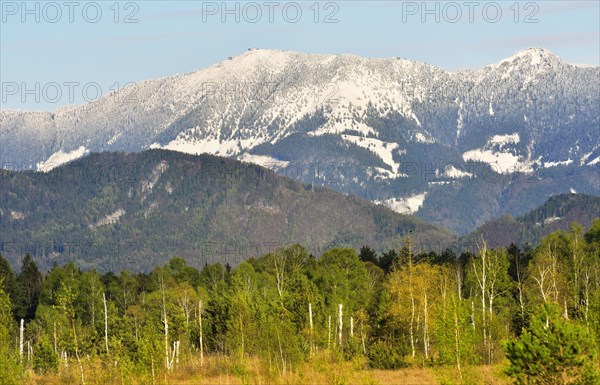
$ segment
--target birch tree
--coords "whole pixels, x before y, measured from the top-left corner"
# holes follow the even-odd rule
[[[475,287],[475,297],[478,297],[481,304],[481,312],[480,327],[482,335],[486,361],[489,365],[493,362],[495,349],[494,336],[492,331],[495,313],[494,308],[495,300],[502,296],[507,296],[510,289],[510,278],[508,274],[509,263],[507,253],[503,250],[492,250],[488,249],[486,242],[482,239],[478,255],[474,256],[471,261],[469,271],[471,275],[471,285]]]

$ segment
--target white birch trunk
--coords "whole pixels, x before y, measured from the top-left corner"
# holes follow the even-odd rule
[[[364,322],[361,318],[361,339],[363,352],[366,356],[365,336],[364,331]]]
[[[331,343],[331,315],[329,315],[328,320],[328,349],[330,349]]]
[[[455,302],[454,311],[455,341],[455,350],[456,362],[457,368],[462,377],[461,367],[460,362],[460,336],[458,318],[458,307],[460,302],[458,303]]]
[[[56,327],[56,323],[54,320],[53,327],[53,332],[54,348],[54,352],[57,353],[57,340]]]
[[[414,297],[412,291],[412,283],[411,286],[411,311],[410,328],[409,330],[410,334],[410,340],[411,344],[412,356],[414,359],[415,355],[415,349],[414,330],[415,308],[415,302]]]
[[[164,332],[165,354],[165,369],[170,370],[169,354],[169,350],[168,329],[169,329],[167,316],[166,311],[166,303],[164,289],[164,281],[161,280],[161,287],[163,307],[163,314]]]
[[[203,335],[202,314],[202,301],[199,301],[199,339],[200,357],[200,361],[201,367],[203,364]]]
[[[428,319],[427,306],[427,295],[425,292],[424,297],[424,318],[423,333],[423,337],[424,349],[425,357],[427,360],[429,356],[428,331],[428,327],[427,323]]]
[[[343,316],[342,311],[343,305],[341,304],[339,304],[339,322],[338,339],[338,343],[341,347],[342,343],[342,339],[343,321]]]
[[[103,293],[104,316],[105,336],[105,347],[107,355],[109,355],[108,336],[108,330],[107,311],[107,305],[105,293]]]
[[[20,329],[19,348],[19,352],[20,360],[21,364],[23,362],[24,348],[24,319],[21,319],[20,324]]]
[[[314,354],[314,339],[313,320],[312,307],[312,303],[309,303],[308,308],[309,315],[310,335],[310,348],[311,354]]]

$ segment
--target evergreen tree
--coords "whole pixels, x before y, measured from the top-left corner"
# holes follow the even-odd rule
[[[40,296],[42,285],[42,275],[32,257],[27,253],[22,262],[21,271],[17,277],[17,294],[15,300],[15,318],[17,319],[24,318],[26,321],[34,319]]]
[[[596,384],[598,380],[598,374],[594,366],[594,350],[587,333],[584,328],[561,317],[558,307],[553,304],[544,304],[541,310],[532,320],[528,329],[520,336],[505,343],[505,353],[510,362],[510,367],[506,370],[507,374],[516,378],[517,384],[538,385]]]
[[[14,301],[17,289],[17,285],[16,276],[10,264],[7,259],[0,254],[0,278],[2,281],[2,287],[5,293],[9,295],[12,301]]]
[[[386,252],[383,253],[379,261],[379,266],[383,269],[386,274],[390,272],[391,272],[393,264],[397,261],[398,257],[396,250],[392,249],[391,249]]]
[[[21,373],[16,352],[12,349],[11,342],[13,336],[12,333],[14,331],[11,310],[11,304],[9,296],[3,290],[2,285],[3,277],[0,277],[0,384],[14,385],[22,383],[20,382]]]
[[[364,262],[371,262],[375,264],[379,263],[378,257],[376,252],[367,246],[362,246],[360,250],[359,257],[360,260]]]

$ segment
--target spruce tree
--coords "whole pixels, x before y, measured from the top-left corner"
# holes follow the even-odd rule
[[[18,319],[24,318],[26,321],[34,319],[41,291],[42,283],[42,275],[32,257],[28,254],[23,258],[21,271],[17,277],[17,291],[15,301],[15,318]]]
[[[590,337],[584,328],[561,317],[558,307],[552,304],[544,304],[542,310],[532,320],[528,328],[518,338],[510,340],[504,344],[506,356],[510,362],[510,367],[506,370],[507,374],[515,378],[517,384],[539,385],[598,384],[598,374],[593,366],[594,352]]]

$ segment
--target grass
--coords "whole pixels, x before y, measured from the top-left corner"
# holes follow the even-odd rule
[[[173,372],[167,372],[158,365],[154,368],[154,376],[150,373],[142,375],[135,374],[119,365],[107,365],[98,359],[84,359],[84,369],[86,385],[146,385],[267,385],[436,385],[507,385],[512,383],[502,372],[502,365],[465,367],[460,374],[455,367],[419,368],[415,367],[396,370],[379,370],[367,369],[365,359],[356,359],[350,362],[337,360],[324,354],[313,357],[308,361],[281,373],[276,363],[266,363],[254,357],[247,358],[243,362],[223,356],[206,356],[202,366],[197,356],[186,357]],[[63,364],[59,373],[41,376],[30,372],[25,385],[68,385],[81,383],[80,370],[76,362],[71,362],[67,368]]]

